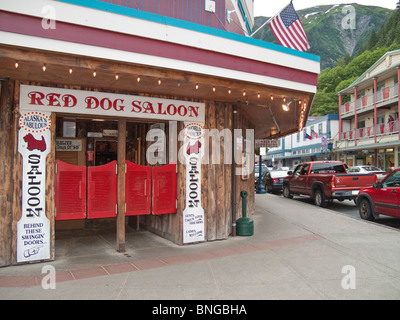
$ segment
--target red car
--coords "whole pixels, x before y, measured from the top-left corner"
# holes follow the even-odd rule
[[[357,201],[357,204],[361,218],[363,219],[372,221],[381,214],[400,218],[400,168],[398,168],[385,177],[381,182],[376,183],[371,187],[365,188],[360,190]]]

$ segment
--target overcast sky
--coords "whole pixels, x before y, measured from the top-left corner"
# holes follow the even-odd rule
[[[379,6],[384,7],[391,9],[395,9],[397,0],[357,0],[359,1],[352,0],[348,1],[328,0],[293,0],[294,9],[299,10],[319,5],[341,4],[344,3],[357,3],[363,5]],[[254,16],[272,16],[276,14],[288,4],[290,3],[290,0],[283,0],[278,1],[270,0],[254,0]]]

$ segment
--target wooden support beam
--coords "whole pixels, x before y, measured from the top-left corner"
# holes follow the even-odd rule
[[[15,80],[14,89],[13,121],[12,132],[13,141],[12,158],[13,163],[12,178],[13,183],[12,198],[12,243],[12,264],[15,264],[17,259],[16,257],[17,253],[17,222],[21,219],[22,211],[22,157],[18,150],[18,131],[20,114],[19,111],[19,104],[20,82]]]
[[[51,119],[52,125],[50,129],[51,135],[51,145],[50,147],[52,151],[47,155],[46,162],[46,215],[50,222],[50,260],[55,260],[55,183],[56,179],[55,174],[55,158],[56,136],[56,113],[51,113]]]
[[[125,170],[126,148],[126,120],[122,119],[118,121],[118,148],[117,152],[118,170],[118,205],[117,228],[117,251],[121,252],[125,252]]]
[[[12,238],[11,231],[12,215],[11,211],[12,199],[12,152],[13,130],[13,98],[14,86],[12,81],[1,82],[0,107],[0,119],[3,119],[0,123],[0,142],[2,151],[0,154],[0,267],[11,264],[11,242]]]

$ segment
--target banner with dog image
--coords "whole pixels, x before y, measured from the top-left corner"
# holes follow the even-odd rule
[[[50,113],[29,112],[22,115],[19,121],[20,128],[19,133],[18,150],[23,159],[22,174],[22,215],[17,225],[17,262],[25,262],[50,259],[50,222],[46,215],[46,210],[45,197],[46,191],[45,187],[46,175],[46,157],[50,151],[51,141],[50,127],[51,127]]]
[[[190,123],[185,126],[183,146],[186,169],[186,195],[185,208],[183,212],[183,243],[203,242],[205,238],[204,225],[204,209],[202,208],[201,197],[201,160],[204,153],[204,129],[201,124],[194,123]]]

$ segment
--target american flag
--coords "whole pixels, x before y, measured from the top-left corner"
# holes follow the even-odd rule
[[[314,138],[318,138],[318,136],[317,132],[312,129],[311,130],[311,134]]]
[[[291,2],[290,4],[274,17],[273,17],[269,23],[269,26],[274,34],[279,43],[283,46],[291,48],[300,51],[307,51],[310,47],[303,26]]]

